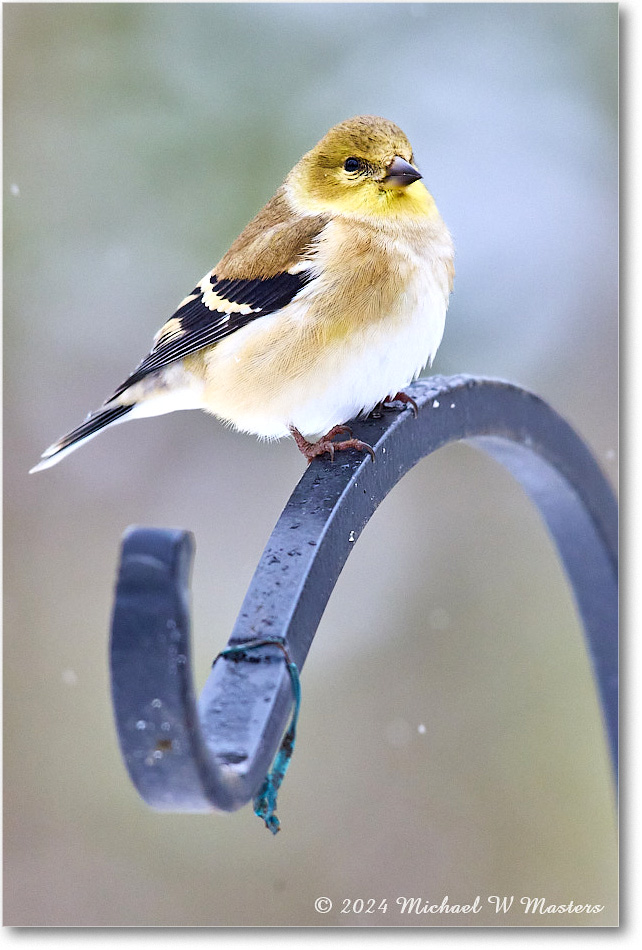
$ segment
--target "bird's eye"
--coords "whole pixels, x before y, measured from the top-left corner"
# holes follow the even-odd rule
[[[344,169],[349,172],[355,172],[361,167],[361,163],[359,159],[355,157],[350,157],[345,160],[344,165]]]

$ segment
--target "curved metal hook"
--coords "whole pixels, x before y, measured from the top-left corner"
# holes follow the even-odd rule
[[[316,459],[301,478],[270,537],[244,601],[228,646],[266,638],[282,640],[297,668],[302,667],[327,602],[350,551],[375,509],[404,474],[424,457],[451,442],[463,440],[477,446],[502,463],[524,487],[546,521],[568,575],[585,631],[614,762],[617,770],[617,503],[592,454],[570,426],[538,397],[506,382],[466,377],[433,378],[416,381],[409,390],[420,409],[417,420],[408,412],[387,412],[352,424],[357,436],[375,447],[376,459],[350,452],[336,461]],[[189,532],[133,527],[124,537],[112,627],[111,659],[113,699],[121,749],[132,780],[147,803],[157,809],[177,811],[235,810],[251,800],[261,785],[278,748],[292,704],[291,682],[280,649],[269,645],[240,657],[224,657],[213,667],[197,706],[191,678],[188,596],[193,539]]]

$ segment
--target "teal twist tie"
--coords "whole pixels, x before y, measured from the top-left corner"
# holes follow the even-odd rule
[[[271,768],[253,801],[255,815],[264,821],[265,825],[274,835],[280,830],[280,822],[276,814],[278,791],[284,779],[294,751],[297,724],[301,699],[301,689],[298,668],[291,660],[287,649],[281,640],[266,638],[245,643],[230,647],[220,653],[217,657],[236,656],[250,650],[266,646],[277,646],[283,652],[291,682],[294,701],[294,707],[290,724],[284,736]]]

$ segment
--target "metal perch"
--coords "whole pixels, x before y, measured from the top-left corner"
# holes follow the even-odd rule
[[[570,426],[538,397],[506,382],[467,377],[436,377],[419,380],[407,389],[420,407],[416,420],[410,411],[384,411],[381,416],[352,423],[356,436],[375,447],[375,459],[353,452],[313,462],[301,478],[276,525],[258,565],[224,654],[213,667],[198,704],[195,699],[190,662],[189,577],[195,541],[188,531],[131,527],[124,536],[113,618],[111,648],[112,692],[121,750],[130,775],[142,798],[155,809],[182,812],[239,809],[256,795],[276,754],[292,707],[292,685],[283,650],[301,670],[329,597],[348,555],[375,509],[404,474],[424,457],[449,443],[462,440],[482,449],[510,470],[537,506],[558,549],[582,619],[616,774],[618,733],[617,560],[617,507],[614,495],[591,453]],[[281,646],[264,645],[243,653],[238,646],[267,639],[278,640]]]

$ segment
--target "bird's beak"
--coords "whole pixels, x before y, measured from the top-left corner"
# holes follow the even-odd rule
[[[386,184],[394,186],[406,186],[422,178],[421,173],[408,162],[399,156],[395,156],[392,162],[388,166],[383,180]]]

